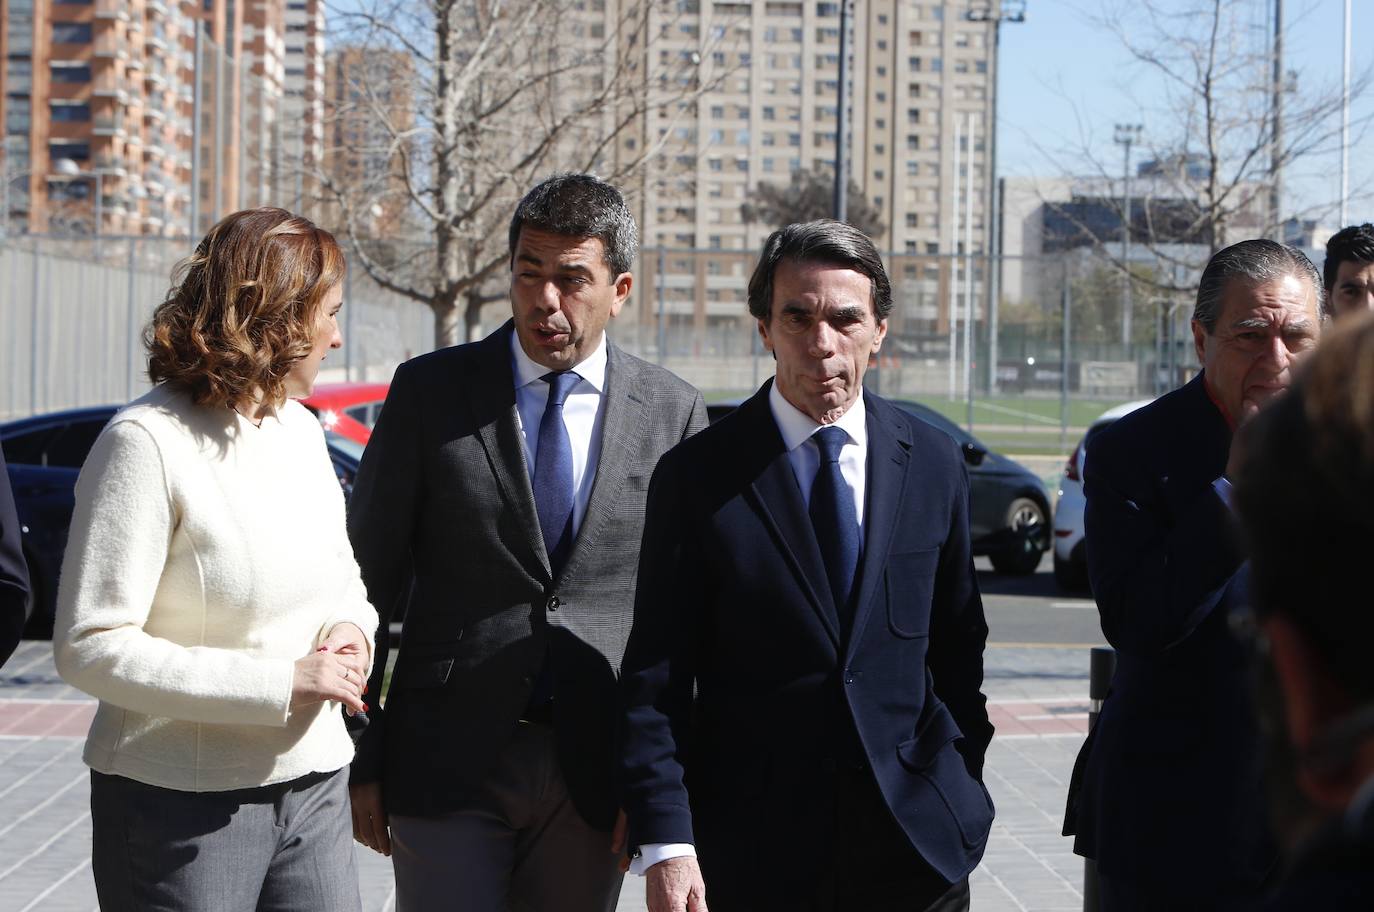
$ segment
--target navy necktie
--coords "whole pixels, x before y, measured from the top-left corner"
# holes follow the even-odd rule
[[[838,427],[825,427],[815,433],[814,437],[820,453],[820,464],[812,486],[809,511],[837,609],[843,627],[849,624],[850,598],[860,550],[859,528],[853,491],[843,479],[838,461],[842,447],[848,439],[848,433]]]
[[[563,418],[563,409],[567,396],[581,378],[572,371],[546,373],[542,379],[549,384],[548,400],[540,422],[533,486],[540,528],[553,576],[557,578],[571,544],[574,495],[573,484],[573,463],[571,446]]]

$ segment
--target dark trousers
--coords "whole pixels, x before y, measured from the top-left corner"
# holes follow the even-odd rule
[[[574,808],[561,772],[552,728],[548,725],[522,722],[476,797],[462,810],[434,817],[390,816],[398,912],[429,912],[436,909],[469,912],[614,912],[622,883],[618,856],[610,852],[611,834],[591,828]]]
[[[1232,892],[1220,894],[1212,892],[1189,891],[1163,877],[1156,884],[1144,884],[1112,877],[1099,872],[1100,912],[1249,912],[1261,904],[1262,892],[1238,887]]]
[[[346,769],[262,787],[219,792],[188,792],[147,785],[127,778],[92,772],[93,869],[100,909],[108,912],[361,912],[354,854]]]
[[[932,869],[918,855],[887,807],[869,770],[839,772],[836,781],[832,854],[835,863],[818,890],[817,912],[963,912],[971,907],[967,877],[952,885]]]
[[[966,912],[971,908],[967,877],[951,884],[929,867],[917,853],[887,807],[869,771],[836,772],[832,788],[805,799],[826,803],[816,816],[815,832],[785,833],[781,838],[789,842],[823,849],[807,856],[805,862],[781,872],[764,867],[753,856],[716,858],[715,864],[729,863],[728,873],[704,864],[707,903],[713,912]]]

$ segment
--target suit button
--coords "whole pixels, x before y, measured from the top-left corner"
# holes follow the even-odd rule
[[[851,685],[856,683],[857,679],[861,676],[862,672],[851,669],[846,669],[844,673],[844,683],[847,685]]]
[[[559,608],[561,603],[559,598],[556,594],[549,597],[546,606],[549,611],[557,611]]]
[[[529,675],[526,675],[521,678],[523,684],[526,686],[533,686],[535,680],[533,676]]]

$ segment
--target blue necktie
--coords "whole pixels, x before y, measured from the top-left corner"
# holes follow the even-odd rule
[[[825,427],[813,434],[820,453],[820,464],[812,486],[809,511],[842,627],[847,627],[849,622],[850,598],[860,550],[859,528],[853,491],[843,479],[838,461],[842,447],[848,439],[848,434],[838,427]]]
[[[563,417],[563,409],[567,396],[581,378],[572,371],[548,373],[541,378],[549,384],[548,400],[540,422],[533,486],[540,528],[553,576],[557,578],[573,538],[571,529],[574,498],[572,450]]]

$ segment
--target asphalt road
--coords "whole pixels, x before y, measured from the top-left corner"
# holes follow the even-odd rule
[[[1104,644],[1095,604],[1087,593],[1061,594],[1053,580],[1051,555],[1047,552],[1035,574],[1017,577],[994,573],[986,558],[975,559],[989,631],[989,645],[1040,648],[1087,647]]]

